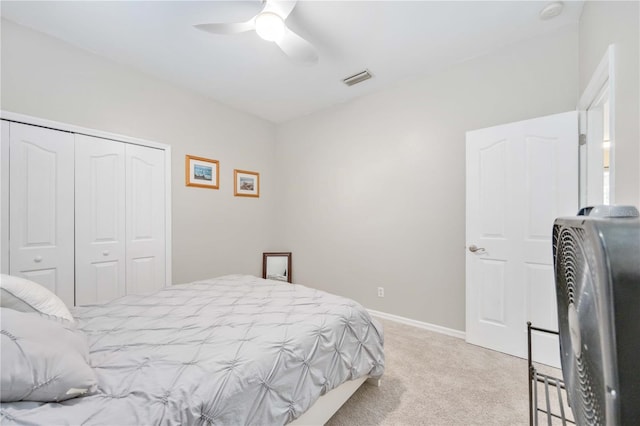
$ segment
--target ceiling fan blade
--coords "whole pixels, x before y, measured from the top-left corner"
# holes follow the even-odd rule
[[[276,43],[283,51],[283,52],[296,61],[312,64],[317,63],[319,58],[316,48],[310,43],[289,29],[285,27],[285,33],[280,41],[276,41]]]
[[[193,26],[200,30],[211,33],[216,34],[235,34],[250,31],[255,29],[255,18],[253,18],[247,22],[235,23],[217,23],[199,24]]]
[[[298,0],[267,0],[264,8],[262,12],[270,12],[275,13],[281,17],[284,21],[289,16],[296,4]]]

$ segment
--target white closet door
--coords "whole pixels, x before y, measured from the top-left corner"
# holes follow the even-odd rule
[[[128,294],[144,293],[158,290],[166,285],[165,268],[165,174],[164,151],[152,148],[128,144],[125,149],[126,155],[126,253],[127,263],[126,278]]]
[[[9,274],[9,154],[10,132],[10,122],[1,120],[0,147],[0,235],[0,272],[4,274]]]
[[[126,266],[125,249],[125,143],[82,135],[75,135],[75,168],[76,256],[76,304],[81,305],[108,301],[126,294],[125,275]]]
[[[10,274],[21,276],[39,283],[54,292],[69,306],[74,306],[74,136],[70,133],[15,123],[10,123],[10,253],[9,266]]]

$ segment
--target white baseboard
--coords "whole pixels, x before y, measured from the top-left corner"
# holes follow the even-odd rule
[[[392,321],[439,333],[462,339],[464,340],[466,335],[464,331],[457,330],[433,324],[411,319],[399,316],[370,309],[367,309],[369,313],[373,316]]]

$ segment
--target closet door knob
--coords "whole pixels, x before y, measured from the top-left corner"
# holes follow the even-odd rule
[[[42,256],[37,256],[34,258],[34,262],[39,263],[42,261]]]
[[[111,253],[107,250],[106,250],[102,252],[103,256],[107,256]]]

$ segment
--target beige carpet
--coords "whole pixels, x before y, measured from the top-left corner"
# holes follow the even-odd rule
[[[417,425],[528,425],[528,399],[527,364],[526,360],[467,344],[464,340],[389,321],[380,320],[384,326],[386,367],[381,386],[377,387],[365,383],[326,424],[330,426]]]

